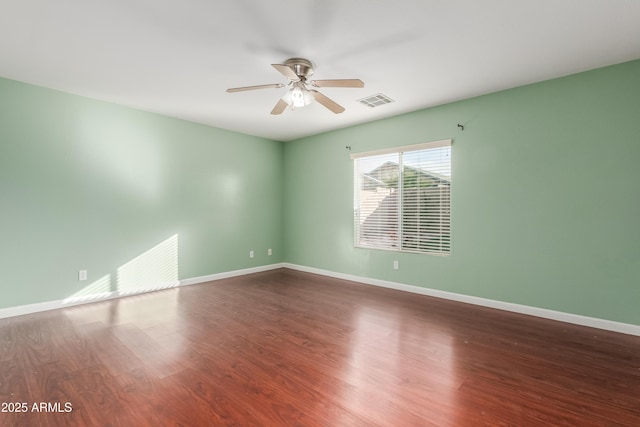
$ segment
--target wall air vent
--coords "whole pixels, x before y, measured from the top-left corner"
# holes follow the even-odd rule
[[[383,94],[379,93],[374,95],[363,98],[358,100],[360,103],[371,108],[372,108],[387,104],[394,102],[395,101]]]

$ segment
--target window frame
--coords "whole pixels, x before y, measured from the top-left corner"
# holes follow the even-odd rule
[[[443,235],[447,237],[447,245],[440,245],[439,251],[426,246],[422,248],[407,248],[405,242],[404,235],[410,224],[406,219],[404,212],[411,203],[421,203],[414,200],[408,201],[405,197],[405,191],[410,187],[405,187],[405,167],[403,163],[404,154],[417,151],[422,151],[452,146],[452,138],[430,142],[357,153],[353,153],[349,156],[353,162],[354,179],[353,184],[353,191],[354,215],[353,220],[354,230],[354,247],[364,249],[382,250],[396,252],[418,253],[439,256],[451,256],[451,194],[452,178],[449,174],[448,185],[448,197],[444,199],[440,196],[438,208],[440,212],[447,210],[446,228],[448,228],[448,233],[442,231],[442,225],[438,237],[442,243]],[[398,154],[398,166],[397,205],[395,214],[397,218],[395,224],[397,228],[396,246],[361,244],[362,236],[361,230],[365,220],[360,221],[362,186],[361,177],[365,175],[358,168],[358,159],[387,155]],[[452,165],[452,154],[449,150],[449,158],[448,167],[450,172]],[[424,235],[419,233],[416,235],[420,238]],[[448,201],[446,205],[442,205],[444,200]],[[383,201],[379,201],[377,206],[381,205]],[[382,215],[388,215],[387,211]]]

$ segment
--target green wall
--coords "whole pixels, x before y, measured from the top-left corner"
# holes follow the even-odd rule
[[[285,143],[239,134],[8,80],[0,79],[0,222],[2,273],[0,281],[0,308],[64,299],[70,296],[129,289],[132,283],[141,285],[157,283],[159,278],[183,279],[286,261],[294,264],[640,325],[640,157],[640,136],[636,126],[640,112],[640,60],[544,82]],[[453,138],[452,255],[446,257],[353,248],[353,170],[347,145],[357,152],[430,141]],[[77,271],[88,269],[89,281],[78,282]],[[393,259],[400,261],[400,270],[392,270]]]
[[[0,308],[68,298],[73,295],[120,290],[123,285],[144,287],[159,279],[181,279],[282,262],[282,210],[283,148],[282,143],[226,131],[0,78],[0,226],[1,246]],[[78,282],[79,269],[88,269],[88,281]],[[255,250],[255,259],[249,259],[249,250]],[[273,256],[267,257],[267,248],[273,248]]]
[[[640,129],[640,61],[627,63],[484,96],[286,143],[284,152],[285,176],[285,260],[291,263],[345,273],[640,325]],[[452,254],[448,257],[353,248],[353,168],[346,145],[358,152],[437,140],[453,138],[452,170]],[[392,270],[393,260],[399,260],[400,270]]]

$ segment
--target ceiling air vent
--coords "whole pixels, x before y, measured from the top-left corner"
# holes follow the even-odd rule
[[[387,104],[394,102],[392,99],[383,94],[379,93],[374,95],[363,98],[358,100],[360,103],[371,108],[372,108]]]

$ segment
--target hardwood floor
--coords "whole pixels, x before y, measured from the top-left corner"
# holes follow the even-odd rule
[[[27,403],[27,413],[0,412],[1,426],[212,426],[216,425],[375,426],[492,426],[509,425],[640,426],[640,338],[313,275],[283,269],[258,274],[37,314],[0,320],[0,402],[5,410],[16,410],[16,404]]]

